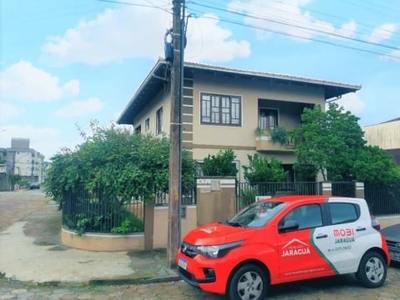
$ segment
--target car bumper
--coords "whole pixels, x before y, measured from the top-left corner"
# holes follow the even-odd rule
[[[192,258],[185,255],[179,250],[177,255],[178,273],[180,278],[192,286],[208,292],[220,294],[224,294],[226,289],[226,284],[229,273],[227,269],[229,269],[227,264],[220,259],[217,260],[207,259],[198,254]],[[221,268],[221,266],[226,266],[227,268]]]
[[[392,261],[396,262],[400,262],[400,243],[392,242],[388,241],[387,243],[388,245],[388,249],[390,254],[391,260]]]

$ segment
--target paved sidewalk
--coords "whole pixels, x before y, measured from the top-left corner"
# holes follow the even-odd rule
[[[0,199],[1,210],[0,217],[2,218],[7,206],[17,205],[20,209],[24,209],[21,203],[28,200],[34,202],[42,202],[27,216],[23,217],[19,220],[0,232],[0,276],[19,281],[45,284],[66,283],[122,283],[145,282],[174,281],[179,280],[176,272],[167,267],[166,252],[162,250],[147,252],[142,251],[120,252],[94,252],[68,248],[62,245],[60,239],[61,214],[53,203],[49,201],[34,199],[35,194],[28,191],[5,195],[15,198],[7,202],[3,195]]]

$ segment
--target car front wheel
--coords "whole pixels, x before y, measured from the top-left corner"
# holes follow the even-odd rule
[[[234,271],[232,276],[227,290],[229,299],[234,300],[263,300],[266,298],[269,284],[267,276],[263,269],[256,265],[252,264],[245,264]]]
[[[382,286],[386,279],[387,273],[387,265],[382,255],[376,252],[367,252],[361,260],[357,274],[356,273],[357,277],[363,285],[369,288],[376,288]]]

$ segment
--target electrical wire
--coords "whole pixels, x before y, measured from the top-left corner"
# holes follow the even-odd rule
[[[129,2],[124,1],[112,0],[94,0],[94,1],[110,3],[115,4],[125,5],[141,7],[154,8],[159,9],[163,11],[169,13],[167,14],[172,14],[172,12],[167,9],[163,8],[163,7],[152,4],[148,1],[145,1],[150,4],[141,4]]]
[[[309,41],[317,42],[318,43],[325,44],[341,48],[372,54],[386,56],[384,57],[389,57],[395,59],[400,59],[400,55],[394,55],[386,53],[368,49],[345,45],[341,45],[330,41],[325,40],[321,40],[313,38],[308,38],[303,36],[291,34],[279,31],[275,31],[270,29],[266,29],[258,26],[244,24],[244,23],[228,19],[218,17],[214,17],[206,15],[206,16],[202,15],[201,18],[216,20],[226,23],[237,25],[244,27],[251,28],[267,32],[269,32],[290,37],[304,40]],[[203,12],[198,12],[201,13]]]
[[[398,47],[393,46],[389,45],[376,43],[356,38],[352,38],[347,36],[318,29],[314,28],[311,28],[304,26],[293,24],[275,19],[263,17],[234,11],[231,11],[221,8],[198,3],[193,1],[190,1],[191,4],[198,6],[216,10],[226,12],[244,17],[278,24],[298,29],[306,30],[306,31],[319,33],[333,37],[367,44],[381,47],[393,50],[398,50]]]

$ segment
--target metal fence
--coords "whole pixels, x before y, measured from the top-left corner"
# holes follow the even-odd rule
[[[113,232],[117,233],[140,232],[144,230],[144,202],[139,200],[122,203],[117,199],[106,198],[101,192],[91,193],[84,191],[69,192],[65,193],[62,205],[62,221],[64,226],[78,232]],[[322,182],[298,182],[264,183],[251,184],[246,182],[236,182],[236,207],[238,211],[255,200],[256,196],[270,196],[286,194],[305,195],[315,195],[322,194]],[[385,185],[371,184],[364,184],[365,198],[370,208],[371,213],[375,215],[383,215],[400,214],[400,182]],[[332,182],[332,195],[337,196],[356,197],[356,182]],[[183,206],[196,204],[196,186],[183,187],[181,203]],[[160,206],[167,206],[169,201],[167,193],[155,193],[155,205]]]
[[[112,199],[104,195],[101,191],[91,192],[82,190],[78,191],[69,191],[64,194],[62,207],[62,221],[64,226],[79,233],[88,232],[120,233],[139,232],[144,232],[145,209],[145,205],[143,201],[134,199],[128,202],[121,202],[117,199]],[[195,186],[183,187],[181,204],[183,206],[196,204]],[[167,206],[169,203],[168,198],[168,194],[164,192],[158,192],[154,194],[155,196],[155,205],[160,206]]]
[[[269,182],[261,183],[257,183],[239,182],[236,186],[236,204],[237,210],[241,209],[245,206],[255,201],[255,196],[265,196],[290,195],[313,195],[318,194],[321,189],[320,183],[316,182],[285,182],[273,183]]]
[[[400,214],[400,182],[392,182],[384,185],[380,184],[374,184],[368,183],[364,184],[364,188],[365,198],[369,206],[371,213],[375,215],[385,215]]]
[[[142,202],[138,201],[133,201],[129,203],[121,203],[118,199],[114,199],[104,196],[102,192],[90,192],[82,190],[80,191],[69,191],[64,194],[62,206],[62,222],[64,226],[79,233],[90,232],[111,232],[118,233],[141,232],[144,230],[144,206]]]
[[[252,184],[245,182],[237,183],[236,192],[236,202],[237,210],[241,209],[245,206],[255,201],[255,196],[270,196],[286,194],[297,195],[315,195],[322,194],[322,182],[295,182],[273,183],[262,183]],[[383,185],[367,183],[364,184],[364,196],[369,206],[371,213],[375,215],[383,215],[400,214],[400,182],[394,182]],[[335,196],[356,197],[356,182],[352,181],[350,182],[331,182],[332,188],[331,195]]]
[[[352,181],[348,182],[332,182],[332,195],[335,196],[352,197],[356,197],[356,183],[355,181]]]
[[[196,203],[196,188],[194,184],[187,187],[182,187],[181,205],[185,206],[188,205],[195,205]],[[158,206],[165,206],[169,205],[169,200],[168,193],[164,192],[157,192],[159,193],[155,193],[155,205]]]

